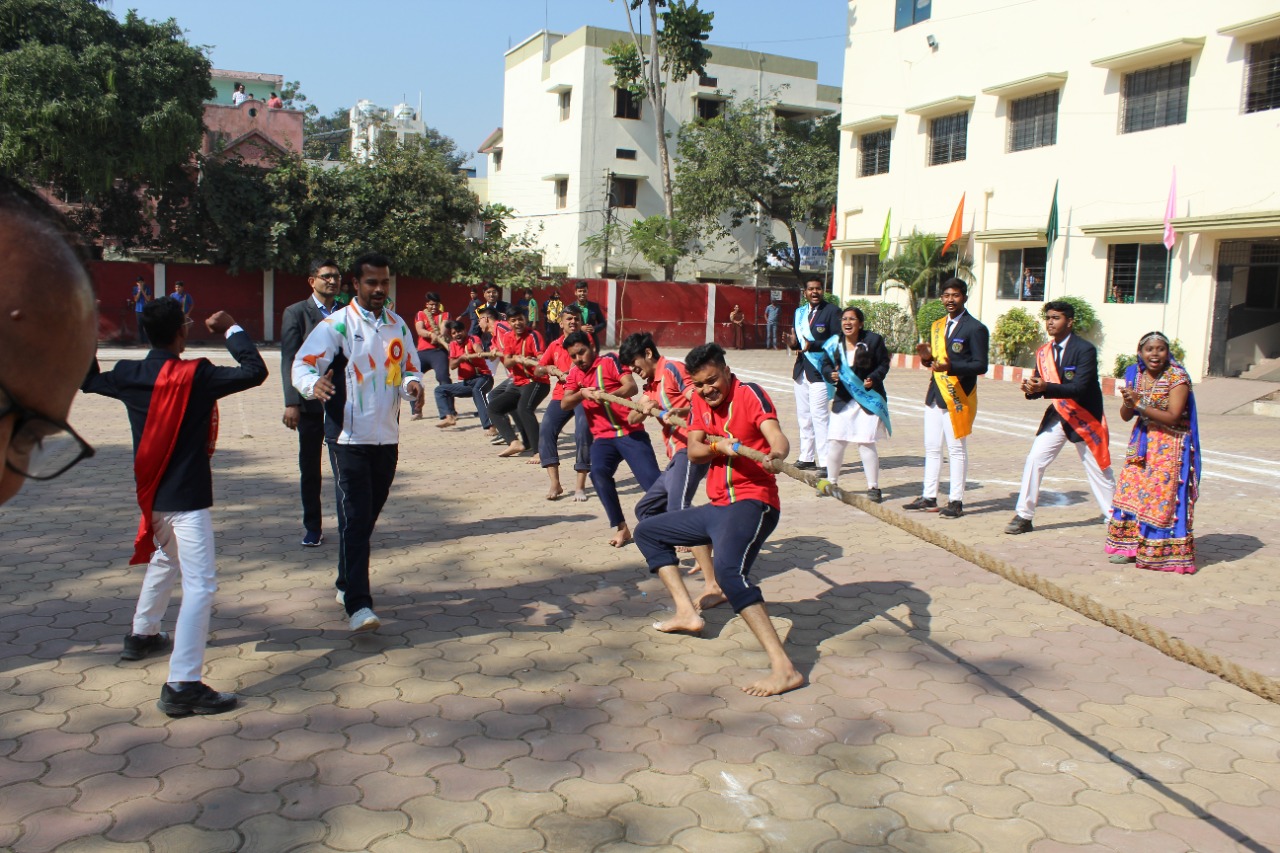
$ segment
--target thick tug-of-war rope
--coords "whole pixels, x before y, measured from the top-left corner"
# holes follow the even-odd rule
[[[792,464],[774,459],[773,467],[789,477],[963,559],[1010,582],[1032,591],[1045,598],[1137,640],[1178,661],[1189,664],[1269,701],[1280,703],[1280,682],[1173,636],[1162,630],[1104,604],[1089,596],[1064,587],[1032,572],[1027,571],[856,494],[845,492],[818,475],[797,469]],[[601,392],[600,399],[646,414],[647,410],[632,400]],[[738,446],[737,454],[760,463],[766,462],[767,455],[751,448]],[[668,414],[662,421],[687,430],[689,424],[680,417]],[[462,356],[466,358],[501,358],[500,353],[479,353]],[[564,380],[563,371],[547,366],[546,372]],[[537,367],[537,361],[517,356],[519,363]]]

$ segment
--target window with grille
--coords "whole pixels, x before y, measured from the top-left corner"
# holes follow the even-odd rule
[[[620,88],[616,89],[615,111],[615,118],[630,119],[638,120],[641,116],[641,110],[640,99],[627,89]]]
[[[863,134],[859,136],[859,152],[860,156],[859,177],[863,177],[889,173],[891,130],[886,129],[878,132]]]
[[[1162,243],[1148,244],[1112,244],[1108,248],[1107,288],[1106,303],[1167,303],[1169,252]]]
[[[618,148],[615,151],[615,157],[618,159],[633,160],[637,160],[637,150],[634,149]]]
[[[930,138],[929,161],[930,166],[966,160],[967,138],[967,126],[969,115],[967,111],[937,118],[930,121]]]
[[[494,149],[492,153],[494,171],[498,172],[502,170],[503,150],[501,149]]]
[[[931,14],[931,0],[895,0],[895,31],[903,29],[912,25],[929,19]]]
[[[1280,37],[1248,45],[1244,111],[1249,113],[1280,108]]]
[[[559,92],[559,117],[561,121],[568,120],[570,116],[571,104],[571,91]]]
[[[568,193],[568,179],[560,179],[555,181],[555,187],[556,209],[563,209],[567,207]]]
[[[1040,247],[1019,248],[999,251],[999,261],[997,298],[1013,300],[1039,302],[1044,301],[1044,286],[1047,249]]]
[[[1055,145],[1059,96],[1059,91],[1055,90],[1011,101],[1009,112],[1009,131],[1008,150],[1011,152]]]
[[[711,98],[697,98],[697,113],[699,118],[705,120],[714,119],[720,115],[722,107],[722,102],[717,99]]]
[[[1122,133],[1129,133],[1186,123],[1191,61],[1187,60],[1137,71],[1123,76]]]
[[[877,281],[879,269],[879,257],[875,254],[862,254],[852,256],[849,260],[849,267],[851,272],[850,293],[857,296],[870,295],[879,295],[881,291],[881,284]]]
[[[633,178],[612,177],[610,191],[610,206],[620,208],[635,208],[637,201],[638,180]]]
[[[718,78],[709,76],[704,74],[699,74],[699,85],[703,87],[709,87],[714,88],[718,86]]]

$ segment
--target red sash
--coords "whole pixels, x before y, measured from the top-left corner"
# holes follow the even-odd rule
[[[1105,414],[1100,422],[1078,402],[1070,399],[1052,399],[1051,403],[1064,423],[1072,428],[1091,451],[1100,468],[1105,469],[1110,468],[1109,434]],[[1037,368],[1044,381],[1056,384],[1062,384],[1051,353],[1052,347],[1051,343],[1047,343],[1037,350]]]
[[[137,495],[141,516],[130,565],[148,563],[153,550],[155,534],[152,517],[155,495],[171,458],[190,396],[196,370],[201,360],[174,359],[165,362],[157,378],[151,398],[146,422],[135,457],[135,475]],[[211,415],[208,452],[211,456],[215,449],[218,427],[218,414],[216,404]]]

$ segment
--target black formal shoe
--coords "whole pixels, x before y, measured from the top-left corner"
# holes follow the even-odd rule
[[[1004,534],[1017,535],[1033,531],[1033,524],[1031,519],[1025,519],[1019,516],[1015,515],[1004,529]]]
[[[870,488],[866,493],[867,499],[875,503],[881,503],[883,499],[881,490],[878,488]]]
[[[168,633],[158,633],[151,635],[138,635],[130,633],[124,639],[120,659],[127,661],[133,661],[140,660],[151,655],[166,652],[172,649],[172,639]]]
[[[305,547],[318,547],[323,544],[324,539],[322,532],[318,531],[306,531],[304,536],[300,544]]]
[[[939,511],[939,517],[946,518],[958,518],[964,515],[963,505],[961,501],[949,501],[947,506]]]
[[[922,496],[909,503],[903,504],[903,509],[915,511],[930,511],[937,509],[937,501],[933,498],[926,498]]]
[[[182,717],[192,715],[208,715],[221,713],[234,709],[238,703],[238,697],[233,693],[223,693],[215,691],[202,682],[184,682],[181,688],[175,689],[166,684],[162,688],[161,695],[156,706],[169,717]]]
[[[817,466],[815,461],[801,461],[795,463],[794,466],[797,470],[816,470]]]

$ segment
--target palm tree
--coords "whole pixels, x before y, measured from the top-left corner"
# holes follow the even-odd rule
[[[918,311],[922,303],[931,296],[936,296],[940,283],[953,276],[972,283],[972,265],[960,258],[961,245],[953,245],[944,257],[941,250],[945,241],[942,235],[923,233],[914,229],[904,244],[900,244],[894,256],[885,260],[879,267],[878,281],[884,287],[905,289],[908,293],[908,304],[913,330],[916,326]]]

